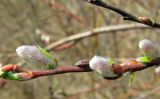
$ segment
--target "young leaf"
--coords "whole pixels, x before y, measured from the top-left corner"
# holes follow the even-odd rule
[[[57,59],[50,54],[44,49],[39,46],[37,47],[40,52],[47,58],[48,63],[48,67],[49,69],[53,69],[57,67],[58,64]]]
[[[151,62],[152,59],[151,58],[147,56],[145,56],[137,58],[137,60],[143,63],[147,63]]]
[[[108,62],[111,66],[113,63],[116,63],[110,58],[109,57]]]
[[[129,86],[130,87],[133,82],[135,78],[135,73],[134,72],[130,72],[131,77],[130,78],[128,87]]]

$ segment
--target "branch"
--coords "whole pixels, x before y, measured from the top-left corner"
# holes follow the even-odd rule
[[[40,77],[44,76],[53,75],[68,73],[86,72],[92,72],[92,69],[90,69],[89,64],[90,63],[86,60],[83,60],[79,61],[76,65],[78,66],[58,66],[56,69],[52,70],[29,70],[29,71],[20,66],[14,65],[15,64],[6,65],[1,68],[1,71],[9,72],[13,72],[16,73],[17,77],[21,78],[18,80],[20,81],[24,81],[29,80]],[[113,64],[112,69],[115,74],[117,74],[117,76],[115,77],[104,77],[105,79],[110,80],[114,80],[119,78],[122,77],[123,73],[128,72],[134,72],[144,70],[144,69],[152,67],[156,65],[160,65],[160,58],[156,58],[154,59],[149,63],[145,64],[135,60],[129,60],[125,62],[123,62],[119,64]],[[4,79],[6,78],[5,76]]]
[[[102,27],[93,29],[93,30],[88,31],[76,34],[63,39],[57,41],[53,43],[52,43],[45,48],[49,51],[54,50],[54,51],[57,50],[65,48],[68,48],[76,44],[77,42],[78,41],[79,41],[85,38],[97,35],[106,33],[111,32],[122,31],[134,29],[146,29],[150,27],[140,24],[124,24],[122,25],[115,25]],[[61,47],[63,48],[60,48]]]
[[[160,28],[160,24],[152,21],[152,20],[147,17],[141,16],[142,17],[137,17],[132,14],[129,13],[125,11],[118,8],[114,7],[110,5],[109,5],[101,0],[83,0],[85,1],[98,6],[111,10],[119,14],[123,17],[123,20],[128,20],[140,23],[153,27],[158,28]]]

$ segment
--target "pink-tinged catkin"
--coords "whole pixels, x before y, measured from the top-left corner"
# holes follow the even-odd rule
[[[89,61],[89,65],[91,69],[99,74],[104,77],[113,77],[117,76],[117,75],[113,73],[112,68],[112,64],[109,64],[109,58],[107,58],[99,56],[95,56]]]
[[[23,45],[23,46],[18,47],[16,50],[18,56],[28,61],[29,60],[31,62],[37,62],[35,63],[40,64],[43,65],[41,64],[45,65],[48,64],[47,58],[40,52],[36,46],[27,45]]]
[[[154,43],[151,41],[147,39],[144,39],[139,42],[139,47],[140,49],[143,53],[144,54],[152,58],[157,57],[159,57],[159,54],[157,49]]]

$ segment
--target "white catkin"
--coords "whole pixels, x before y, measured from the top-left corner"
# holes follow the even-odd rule
[[[155,73],[158,75],[160,75],[160,66],[157,66],[155,69]]]
[[[27,45],[23,45],[19,47],[16,49],[16,51],[18,56],[26,60],[29,60],[33,62],[40,62],[42,64],[47,64],[47,58],[38,50],[36,46]]]
[[[158,51],[155,46],[155,44],[151,41],[147,39],[144,39],[139,42],[139,47],[142,52],[147,55],[151,57],[158,57],[159,55]]]
[[[117,75],[113,73],[112,69],[112,65],[108,64],[109,58],[105,58],[100,56],[95,56],[90,60],[89,65],[92,70],[105,77],[113,77]]]
[[[51,42],[50,41],[50,36],[45,34],[41,35],[41,40],[47,43]]]

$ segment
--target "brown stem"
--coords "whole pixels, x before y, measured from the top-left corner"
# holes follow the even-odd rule
[[[3,66],[2,70],[5,71],[9,71],[7,72],[11,71],[11,73],[14,69],[19,72],[18,74],[17,72],[18,77],[20,77],[22,81],[29,80],[39,77],[43,76],[54,75],[68,73],[86,72],[90,72],[93,71],[89,68],[89,64],[87,60],[82,60],[82,62],[79,61],[77,66],[58,66],[56,69],[52,70],[31,70],[27,72],[21,71],[21,72],[19,71],[21,70],[25,70],[22,67],[18,66],[17,67],[19,68],[15,69],[15,67],[17,65],[12,64]],[[134,72],[143,70],[147,68],[154,67],[152,66],[159,65],[160,63],[160,58],[157,58],[153,59],[150,63],[146,63],[146,64],[140,62],[132,59],[133,60],[130,60],[123,62],[119,64],[113,64],[112,69],[112,71],[116,74],[118,75],[115,77],[104,77],[105,79],[110,80],[114,80],[119,78],[123,76],[121,75],[126,72]]]
[[[16,74],[21,78],[22,81],[27,80],[33,79],[39,77],[43,76],[54,75],[66,73],[81,72],[91,72],[92,70],[90,68],[86,67],[80,68],[82,67],[72,66],[58,66],[56,69],[52,70],[34,70],[27,73],[20,73]]]

